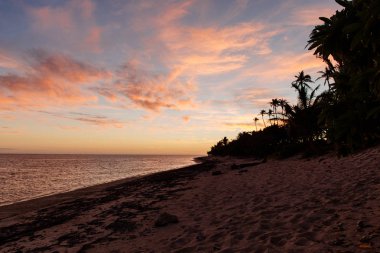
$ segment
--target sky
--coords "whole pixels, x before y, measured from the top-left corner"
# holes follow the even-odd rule
[[[324,68],[324,64],[305,48],[310,33],[315,25],[321,24],[320,16],[330,17],[340,7],[332,0],[186,0],[182,1],[126,0],[71,0],[66,1],[52,0],[0,0],[0,153],[81,153],[132,154],[181,154],[204,155],[212,145],[225,136],[232,139],[240,132],[256,130],[253,120],[261,110],[270,108],[268,102],[273,98],[284,98],[291,102],[297,99],[290,85],[297,73],[302,70],[316,78],[316,73]],[[258,120],[257,128],[263,128],[263,122]]]

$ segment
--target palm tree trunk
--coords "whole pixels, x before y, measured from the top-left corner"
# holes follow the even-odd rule
[[[263,122],[265,129],[266,127],[265,121],[263,115],[261,115],[262,117]]]

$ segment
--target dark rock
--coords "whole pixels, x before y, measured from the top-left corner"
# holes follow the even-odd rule
[[[155,223],[156,228],[157,227],[161,227],[166,226],[170,224],[174,224],[179,222],[177,216],[164,212],[165,213],[160,214]]]
[[[212,174],[212,176],[217,176],[222,174],[222,172],[220,171],[213,171]]]

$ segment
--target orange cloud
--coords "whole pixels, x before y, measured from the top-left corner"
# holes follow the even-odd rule
[[[61,54],[49,54],[43,51],[32,51],[29,56],[29,65],[23,69],[19,69],[19,73],[15,73],[0,75],[0,97],[1,105],[0,109],[14,109],[18,107],[42,107],[51,106],[55,104],[64,104],[68,105],[77,104],[81,104],[92,101],[96,101],[97,97],[88,93],[81,89],[89,84],[109,77],[109,73],[86,63],[81,62]]]

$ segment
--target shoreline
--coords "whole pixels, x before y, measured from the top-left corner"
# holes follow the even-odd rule
[[[131,179],[132,180],[142,177],[157,173],[185,168],[196,164],[202,163],[203,161],[207,161],[207,157],[202,156],[202,157],[197,156],[191,159],[192,163],[188,162],[190,163],[186,165],[181,165],[177,167],[173,167],[168,169],[166,169],[159,171],[158,170],[145,172],[143,171],[141,174],[137,175],[133,175],[122,178],[110,180],[111,181],[102,182],[91,185],[83,186],[78,186],[78,187],[59,192],[53,192],[44,194],[40,194],[29,198],[28,197],[14,201],[5,201],[1,203],[0,204],[0,208],[12,205],[29,201],[41,199],[41,198],[52,197],[56,195],[66,194],[71,192],[102,185],[120,181],[121,182],[125,180]],[[40,155],[44,156],[44,154],[38,154],[36,155]],[[1,209],[0,211],[0,220],[1,218]],[[22,155],[30,155],[28,154],[21,154]],[[20,154],[16,154],[16,155],[20,155]],[[143,156],[145,155],[140,155]]]
[[[108,182],[85,187],[59,193],[55,193],[30,199],[18,201],[10,204],[0,205],[0,220],[13,216],[23,214],[25,209],[29,212],[52,205],[67,201],[74,200],[78,198],[78,196],[83,197],[99,192],[106,190],[109,188],[116,187],[120,185],[133,184],[138,182],[134,181],[139,181],[150,180],[151,177],[170,175],[172,172],[181,173],[184,169],[184,171],[191,170],[194,166],[203,165],[209,163],[208,157],[194,157],[194,164],[178,168],[171,169],[152,173],[129,177]]]
[[[0,219],[0,252],[140,252],[269,252],[280,253],[309,252],[313,253],[328,252],[378,252],[380,248],[380,172],[380,147],[375,147],[349,157],[339,158],[331,154],[305,159],[294,157],[284,160],[261,161],[228,157],[211,159],[207,162],[175,170],[161,172],[132,180],[124,180],[71,192],[66,196],[42,199],[11,208],[15,215]]]

